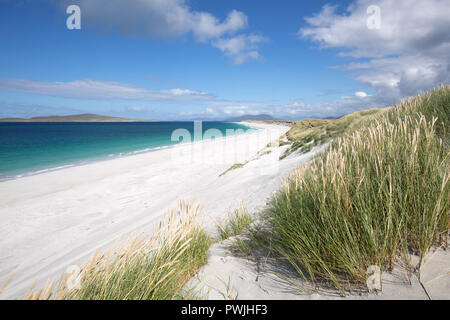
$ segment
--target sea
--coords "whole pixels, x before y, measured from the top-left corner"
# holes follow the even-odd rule
[[[35,122],[21,123],[6,122],[0,123],[0,181],[18,178],[73,166],[146,152],[150,152],[164,148],[168,148],[180,143],[189,143],[205,139],[216,138],[227,135],[242,134],[254,129],[238,123],[226,122],[205,122],[77,122],[51,122],[45,123]]]

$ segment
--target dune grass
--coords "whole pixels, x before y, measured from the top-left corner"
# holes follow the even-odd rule
[[[330,120],[320,119],[306,119],[296,122],[286,134],[288,141],[291,145],[280,158],[281,160],[294,152],[299,151],[303,153],[309,152],[313,147],[327,142],[335,138],[340,137],[347,132],[361,127],[366,121],[370,121],[378,115],[387,111],[386,109],[370,109],[356,112],[337,119]]]
[[[392,269],[394,263],[402,257],[405,264],[412,253],[420,257],[419,267],[426,253],[432,245],[448,245],[450,201],[449,162],[450,151],[449,142],[450,87],[443,86],[422,96],[415,97],[383,112],[371,112],[371,121],[362,126],[352,122],[347,125],[346,134],[334,140],[328,150],[316,158],[310,167],[300,169],[288,179],[273,199],[268,212],[264,217],[270,228],[270,245],[277,254],[285,258],[304,278],[313,282],[322,281],[330,282],[344,294],[348,284],[365,284],[367,275],[366,271],[369,266],[376,265],[383,271]],[[361,129],[349,130],[350,126]]]
[[[231,166],[226,170],[219,175],[219,177],[223,176],[227,173],[233,170],[234,170],[244,167],[247,162],[243,163],[236,163]]]
[[[270,148],[272,144],[268,144],[266,147],[258,151],[257,154],[250,159],[245,161],[242,163],[236,163],[232,165],[226,170],[220,174],[219,173],[219,177],[223,176],[229,172],[233,170],[239,169],[244,167],[244,166],[252,161],[260,159],[261,157],[269,154],[272,153],[272,150],[266,148]]]
[[[244,204],[245,203],[241,203],[239,208],[229,215],[226,220],[222,222],[217,224],[217,232],[220,242],[234,236],[241,234],[248,226],[252,224],[253,220],[252,216],[248,212]]]
[[[57,284],[51,282],[45,288],[34,291],[32,286],[22,299],[63,299],[86,300],[154,300],[173,299],[179,297],[180,291],[187,282],[207,260],[207,252],[212,241],[202,228],[198,220],[201,207],[197,205],[188,205],[180,202],[178,208],[169,212],[155,229],[151,237],[142,232],[133,234],[119,246],[120,239],[107,251],[94,253],[86,264],[84,264],[76,274],[63,275]],[[70,284],[75,280],[79,281],[79,287]]]

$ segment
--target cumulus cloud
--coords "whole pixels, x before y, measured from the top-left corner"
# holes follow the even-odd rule
[[[239,115],[244,115],[248,114],[253,115],[259,114],[260,112],[259,110],[251,109],[249,106],[245,105],[239,105],[235,106],[227,106],[223,108],[223,113],[225,113],[227,115],[234,115],[232,116]]]
[[[116,31],[127,34],[138,34],[146,36],[166,38],[177,38],[191,33],[198,42],[207,43],[213,41],[229,40],[237,33],[243,31],[248,25],[248,16],[241,11],[231,10],[223,21],[208,12],[193,10],[186,0],[136,0],[132,1],[126,0],[68,0],[63,2],[63,6],[70,4],[76,4],[80,6],[82,13],[84,27],[100,29],[108,31]],[[251,44],[250,38],[247,43],[252,46],[252,52],[248,52],[247,46],[242,47],[242,51],[223,51],[237,62],[260,57],[256,49],[256,43]],[[241,34],[244,38],[248,36]]]
[[[335,48],[341,50],[339,54],[353,59],[354,61],[340,68],[349,70],[353,70],[355,79],[376,92],[371,101],[377,105],[386,105],[394,103],[403,98],[420,93],[440,84],[449,82],[450,60],[450,20],[448,16],[449,0],[399,0],[395,1],[385,0],[358,0],[347,7],[345,11],[339,13],[338,6],[326,5],[316,15],[306,18],[308,26],[300,29],[298,34],[301,39],[308,39],[318,44],[320,48]],[[372,5],[380,7],[380,28],[368,28],[367,20],[370,16],[367,12],[367,8]]]
[[[182,111],[177,114],[185,119],[196,119],[221,120],[236,116],[247,115],[256,115],[275,111],[264,102],[252,101],[238,101],[213,99],[215,100],[206,101],[202,104],[204,108],[196,111]]]
[[[366,97],[367,95],[368,94],[363,91],[357,91],[359,92],[355,92],[355,96],[360,97]]]
[[[25,93],[45,95],[57,97],[81,99],[115,99],[132,100],[155,101],[185,101],[190,100],[195,101],[199,101],[213,98],[213,96],[204,92],[185,89],[158,90],[134,86],[118,82],[112,82],[87,79],[68,82],[47,82],[9,78],[0,78],[0,90]]]
[[[215,41],[211,44],[215,47],[218,48],[227,55],[232,57],[235,64],[241,64],[249,59],[256,59],[261,58],[257,50],[258,46],[268,40],[267,38],[257,35],[240,35],[235,37],[227,38],[222,38]]]
[[[192,30],[195,37],[200,41],[207,41],[213,38],[217,38],[222,36],[226,34],[234,33],[248,26],[248,19],[246,15],[242,12],[236,10],[232,10],[228,15],[224,22],[219,22],[217,18],[208,13],[201,12],[193,14],[193,25]]]

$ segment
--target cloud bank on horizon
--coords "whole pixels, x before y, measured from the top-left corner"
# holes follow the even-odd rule
[[[133,86],[124,83],[86,79],[67,82],[48,82],[6,78],[0,78],[0,90],[52,96],[57,97],[77,99],[85,99],[108,100],[112,99],[131,100],[154,101],[187,101],[191,99],[196,101],[213,98],[213,96],[205,92],[177,88],[166,90],[158,90]]]
[[[78,79],[71,81],[43,81],[0,77],[0,91],[5,91],[72,99],[113,100],[132,101],[124,109],[133,115],[153,110],[142,103],[175,104],[197,104],[204,111],[181,111],[172,116],[181,119],[220,119],[247,114],[268,114],[281,119],[301,119],[307,117],[338,116],[367,108],[389,106],[406,97],[418,94],[442,83],[449,84],[450,58],[450,19],[448,15],[449,0],[358,0],[344,8],[337,5],[327,4],[314,14],[304,18],[306,23],[298,29],[295,41],[306,41],[314,47],[309,50],[335,50],[345,64],[337,66],[327,65],[349,75],[361,86],[351,94],[327,102],[309,103],[301,99],[294,101],[263,101],[230,99],[192,88],[155,89],[128,84],[123,82],[89,79]],[[184,39],[188,36],[196,43],[217,49],[232,60],[233,68],[239,68],[251,61],[262,60],[261,46],[276,45],[276,39],[270,39],[264,35],[248,32],[249,19],[245,12],[231,9],[222,20],[209,12],[192,9],[190,2],[183,0],[142,0],[136,1],[80,0],[64,1],[58,4],[63,7],[74,3],[82,6],[83,26],[108,32],[115,31],[125,35],[141,35],[145,37],[169,39]],[[368,7],[376,5],[380,10],[380,27],[375,29],[367,27]],[[3,113],[11,112],[13,106],[5,106]],[[339,92],[327,86],[324,91]]]

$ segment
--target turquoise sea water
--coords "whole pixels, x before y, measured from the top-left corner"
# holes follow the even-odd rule
[[[0,180],[8,179],[30,174],[34,174],[73,165],[141,152],[149,151],[183,142],[189,142],[202,139],[202,135],[194,133],[194,122],[133,122],[131,123],[0,123]],[[211,133],[211,129],[217,129],[222,135],[237,134],[249,130],[246,126],[235,123],[219,122],[201,122],[202,129],[195,132]],[[178,129],[186,129],[191,136],[191,141],[172,141],[172,133]]]

